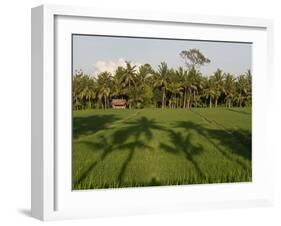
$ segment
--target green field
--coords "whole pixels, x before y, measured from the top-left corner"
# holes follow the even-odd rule
[[[73,111],[73,118],[73,189],[88,189],[111,188],[143,186],[193,184],[236,182],[247,182],[252,180],[251,165],[251,108],[233,108],[229,109],[223,108],[195,108],[191,110],[183,109],[120,109]]]

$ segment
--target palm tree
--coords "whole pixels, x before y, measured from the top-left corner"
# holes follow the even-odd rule
[[[187,71],[182,68],[184,67],[179,67],[178,70],[175,71],[175,73],[177,76],[182,88],[181,90],[183,91],[182,95],[183,101],[182,99],[182,104],[183,108],[186,108],[187,96],[188,88],[190,87],[190,83],[188,79],[188,75]]]
[[[146,81],[149,76],[152,76],[153,72],[152,67],[151,69],[151,65],[147,64],[144,64],[139,67],[138,73],[136,73],[135,80],[135,81],[137,84],[138,85],[142,85],[142,86],[144,85]]]
[[[99,89],[98,94],[98,98],[99,96],[100,102],[103,98],[103,104],[102,104],[104,107],[104,109],[109,108],[109,103],[108,98],[110,94],[110,88],[108,87],[101,86]]]
[[[225,101],[226,107],[230,108],[232,105],[233,100],[236,94],[236,89],[235,84],[236,86],[236,80],[234,76],[228,73],[225,77],[224,87],[225,93]]]
[[[203,94],[206,100],[210,99],[209,100],[209,108],[212,108],[212,102],[215,96],[214,81],[210,78],[206,80],[205,88],[203,90]]]
[[[244,100],[245,100],[247,96],[249,91],[248,88],[248,82],[246,78],[246,75],[240,75],[239,77],[238,75],[237,84],[237,88],[238,94],[236,98],[238,103],[239,107],[242,107],[243,103],[244,105]]]
[[[224,78],[222,70],[218,69],[217,70],[214,74],[211,79],[213,80],[214,84],[214,93],[215,103],[215,107],[217,107],[218,100],[220,97],[222,93],[223,91],[224,93]]]
[[[251,105],[252,103],[252,75],[250,70],[251,69],[247,70],[246,74],[244,75],[246,75],[247,83],[247,95],[246,99],[247,101],[247,105]]]
[[[82,71],[80,70],[81,71],[76,71],[74,75],[73,74],[72,85],[72,90],[73,106],[75,110],[79,110],[82,105],[81,99],[80,98],[80,94],[83,88],[82,83],[82,82],[84,75]]]
[[[103,72],[99,74],[97,78],[98,90],[98,97],[101,102],[103,98],[103,104],[102,104],[104,108],[105,109],[109,107],[109,101],[108,99],[110,95],[111,91],[111,79],[112,77],[110,73],[106,72]]]
[[[203,82],[202,80],[201,73],[194,67],[192,67],[188,74],[189,80],[191,84],[190,88],[191,88],[190,96],[190,100],[192,95],[192,97],[193,103],[195,107],[197,106],[198,96],[199,91],[202,90],[203,86]]]
[[[83,81],[84,85],[80,93],[79,92],[79,97],[83,100],[84,98],[87,102],[88,100],[88,108],[92,108],[92,106],[91,102],[94,97],[95,99],[96,94],[95,89],[95,85],[93,79],[92,80],[89,76],[85,76]]]
[[[125,70],[123,67],[119,66],[116,70],[112,80],[112,95],[115,97],[124,99],[123,98],[124,93],[125,95],[124,87],[125,89],[125,85],[123,81]]]
[[[129,89],[131,88],[131,84],[134,83],[135,79],[136,71],[136,65],[132,66],[130,62],[126,61],[125,64],[126,62],[126,67],[124,71],[124,78],[123,76],[125,84],[128,85]]]
[[[163,62],[161,62],[161,63],[158,67],[158,69],[154,75],[154,86],[156,87],[160,87],[162,90],[162,108],[165,108],[166,89],[168,83],[170,71],[168,68],[167,63]]]
[[[130,95],[128,94],[132,92],[131,89],[131,84],[135,84],[136,69],[136,65],[132,66],[130,62],[126,61],[125,64],[126,62],[126,67],[124,71],[123,78],[125,85],[128,86],[127,93],[128,97]],[[129,108],[131,108],[131,104],[132,102],[130,99],[129,101]]]
[[[174,108],[177,107],[177,94],[179,94],[182,88],[181,89],[181,84],[176,82],[171,82],[167,84],[167,90],[171,93],[171,97],[169,101],[169,106],[170,108]]]
[[[133,105],[139,108],[142,104],[146,98],[145,97],[147,85],[148,85],[149,81],[146,80],[150,77],[152,77],[153,71],[150,65],[149,64],[145,64],[140,66],[138,72],[136,72],[134,77],[133,80],[134,88],[127,89],[127,94],[129,98],[128,103],[129,101],[129,106]]]

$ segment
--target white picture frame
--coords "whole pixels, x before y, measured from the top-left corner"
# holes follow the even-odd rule
[[[270,176],[272,172],[273,155],[266,138],[266,130],[267,110],[262,105],[264,94],[270,92],[273,82],[273,24],[271,20],[247,18],[211,16],[188,15],[164,13],[106,10],[66,6],[44,5],[32,9],[32,163],[31,210],[32,216],[42,220],[54,220],[59,219],[122,215],[171,211],[180,211],[200,209],[219,208],[247,207],[271,205],[273,201],[273,182]],[[66,129],[68,135],[71,134],[71,125],[69,117],[62,117],[60,113],[62,108],[69,109],[68,96],[70,88],[69,83],[71,76],[69,65],[71,61],[69,41],[69,34],[77,32],[82,33],[93,33],[89,28],[95,26],[100,29],[99,34],[113,34],[115,23],[120,26],[120,35],[132,36],[144,31],[147,36],[158,36],[151,33],[151,26],[162,26],[163,30],[159,29],[159,37],[166,36],[177,37],[177,26],[187,26],[194,27],[192,39],[199,39],[208,33],[208,40],[244,41],[248,40],[256,44],[253,48],[254,63],[253,68],[254,80],[253,84],[254,90],[253,97],[254,101],[253,110],[253,182],[249,183],[176,186],[167,187],[112,189],[97,191],[86,191],[72,192],[69,183],[70,179],[71,147],[69,143],[69,136],[60,135],[61,128]],[[140,27],[128,33],[124,27],[135,25]],[[82,208],[78,203],[87,203],[87,199],[91,203]],[[102,30],[101,27],[112,28],[112,30]],[[108,24],[99,26],[105,20]],[[169,32],[165,31],[165,26],[169,27]],[[55,75],[64,73],[66,77]],[[66,86],[61,85],[65,81]]]

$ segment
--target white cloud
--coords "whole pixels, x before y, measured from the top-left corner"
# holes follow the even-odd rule
[[[94,69],[95,71],[94,76],[95,76],[100,73],[106,71],[110,72],[113,76],[115,71],[119,66],[126,67],[126,63],[124,59],[122,58],[120,58],[116,60],[98,60],[94,65]],[[131,62],[131,65],[136,65],[136,69],[138,70],[138,68],[143,64],[136,62]]]

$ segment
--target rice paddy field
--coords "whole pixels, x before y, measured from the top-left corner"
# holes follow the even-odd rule
[[[73,120],[72,181],[74,190],[150,186],[200,184],[213,183],[248,182],[252,181],[251,158],[251,108],[233,108],[229,109],[223,108],[193,108],[192,110],[182,109],[117,109],[73,111]]]

